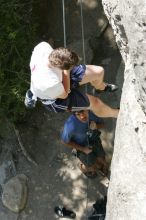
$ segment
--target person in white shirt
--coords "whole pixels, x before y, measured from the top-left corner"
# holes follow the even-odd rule
[[[35,94],[35,96],[41,99],[55,99],[59,97],[64,91],[64,88],[62,82],[62,70],[58,68],[54,67],[49,68],[49,62],[48,58],[49,54],[53,51],[53,49],[49,44],[45,42],[41,42],[41,43],[37,45],[34,49],[32,53],[30,64],[31,74],[31,86],[30,88],[33,94]]]
[[[91,109],[97,116],[104,117],[117,117],[118,113],[118,109],[113,109],[106,105],[100,100],[96,97],[86,94],[82,94],[77,88],[78,86],[89,82],[97,89],[101,91],[114,91],[118,88],[112,84],[107,84],[103,82],[104,72],[103,68],[98,66],[81,64],[77,65],[79,60],[78,56],[72,51],[66,48],[60,48],[54,49],[46,42],[40,42],[34,49],[32,54],[30,63],[31,75],[31,84],[30,89],[26,96],[28,96],[35,100],[38,98],[51,110],[56,112],[69,110],[74,111],[86,109]],[[26,99],[25,102],[26,105]]]

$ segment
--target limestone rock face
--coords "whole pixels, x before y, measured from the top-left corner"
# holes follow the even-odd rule
[[[5,206],[12,211],[17,213],[21,211],[24,207],[26,203],[27,197],[27,185],[26,187],[27,177],[25,175],[21,174],[14,177],[7,182],[4,187],[2,197],[2,201]]]
[[[145,176],[146,168],[146,0],[133,1],[103,0],[103,4],[104,10],[113,28],[117,44],[119,48],[125,64],[124,82],[122,92],[120,109],[120,113],[117,122],[117,124],[114,151],[111,169],[111,179],[108,194],[107,211],[106,220],[137,220],[146,219],[146,174]]]

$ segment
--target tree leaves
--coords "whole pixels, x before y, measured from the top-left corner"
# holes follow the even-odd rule
[[[25,3],[20,0],[6,0],[8,1],[1,0],[0,9],[1,13],[0,14],[0,18],[2,22],[0,28],[0,61],[1,59],[0,68],[0,106],[1,112],[5,113],[7,117],[8,117],[14,121],[17,121],[25,115],[25,110],[24,101],[25,91],[29,88],[28,82],[30,79],[29,62],[32,50],[37,33],[36,30],[37,25],[34,21],[32,15],[33,4],[33,0],[31,1],[26,0]]]

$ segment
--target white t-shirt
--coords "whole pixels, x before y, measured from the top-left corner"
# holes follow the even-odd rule
[[[35,47],[32,53],[30,64],[31,74],[31,88],[30,88],[33,93],[35,97],[37,97],[41,99],[55,99],[59,96],[64,92],[64,88],[62,82],[62,70],[59,69],[54,67],[49,68],[48,65],[49,62],[48,59],[49,54],[53,51],[53,49],[49,44],[45,42],[41,42]]]

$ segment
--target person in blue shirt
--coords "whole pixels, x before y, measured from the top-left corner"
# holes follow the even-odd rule
[[[93,113],[87,110],[83,110],[74,113],[65,122],[63,131],[61,135],[61,142],[66,146],[72,149],[76,149],[77,153],[77,157],[80,159],[81,163],[80,168],[81,170],[86,176],[91,177],[96,176],[98,168],[103,173],[106,175],[107,173],[107,167],[105,158],[105,154],[100,138],[100,133],[101,133],[98,129],[102,128],[103,126],[103,120],[94,115]]]

